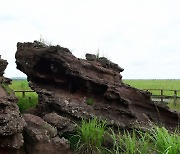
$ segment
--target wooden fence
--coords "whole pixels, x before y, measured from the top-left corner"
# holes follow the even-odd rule
[[[176,90],[160,89],[144,89],[142,90],[150,92],[153,94],[151,95],[152,99],[158,99],[162,102],[163,102],[168,99],[172,99],[174,100],[174,104],[176,104],[178,98],[180,98],[180,90]],[[22,93],[22,97],[25,97],[26,95],[26,93],[36,92],[32,90],[16,90],[13,92],[18,93]],[[165,91],[167,94],[167,92],[171,92],[173,94],[171,95],[165,95]],[[159,93],[157,94],[152,93],[154,92],[156,91],[156,93]]]
[[[153,98],[151,99],[160,99],[161,102],[164,102],[164,100],[171,99],[173,99],[175,105],[176,103],[178,98],[180,98],[180,90],[176,90],[162,89],[142,89],[144,90],[152,93],[151,97]],[[171,93],[171,95],[167,95],[164,93]],[[154,94],[154,92],[158,93],[159,94]]]
[[[26,93],[30,93],[34,92],[32,93],[36,92],[32,90],[16,90],[13,92],[18,93],[22,93],[22,95],[23,99],[26,95]]]

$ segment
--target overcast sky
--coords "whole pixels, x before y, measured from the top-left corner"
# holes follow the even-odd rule
[[[15,58],[16,46],[17,42],[22,42],[38,40],[42,37],[47,41],[55,45],[59,44],[61,46],[69,48],[76,57],[84,58],[85,53],[92,53],[96,54],[99,50],[101,56],[106,56],[112,61],[117,63],[126,70],[122,73],[124,79],[179,79],[180,73],[180,0],[0,0],[0,54],[2,58],[8,60],[9,64],[5,72],[5,76],[9,77],[26,76],[16,69]]]

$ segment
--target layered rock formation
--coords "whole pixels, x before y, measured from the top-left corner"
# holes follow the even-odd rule
[[[0,154],[13,153],[18,153],[21,151],[21,147],[23,147],[23,145],[24,141],[22,133],[23,132],[23,128],[26,124],[24,120],[20,114],[19,109],[16,103],[17,101],[17,99],[14,94],[9,88],[7,84],[8,83],[11,81],[3,76],[3,75],[7,65],[8,64],[6,60],[0,59]]]
[[[36,114],[42,117],[53,112],[66,119],[68,119],[68,124],[72,125],[83,118],[86,119],[94,117],[97,117],[101,119],[106,119],[109,125],[117,126],[123,128],[148,127],[153,123],[163,124],[167,129],[173,129],[178,126],[179,118],[179,114],[161,106],[156,105],[151,101],[149,93],[137,89],[123,83],[121,79],[122,77],[120,73],[123,69],[116,64],[103,57],[97,59],[95,55],[87,54],[86,56],[87,60],[77,58],[66,48],[60,47],[59,45],[55,46],[46,46],[39,42],[35,41],[34,43],[18,43],[17,45],[16,60],[17,68],[26,74],[27,74],[30,86],[39,94],[39,102]],[[68,126],[64,126],[63,131]],[[51,116],[52,118],[57,116]]]

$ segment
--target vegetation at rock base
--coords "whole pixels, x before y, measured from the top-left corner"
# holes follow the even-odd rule
[[[177,132],[172,132],[170,133],[167,129],[163,127],[159,127],[155,126],[155,127],[146,132],[140,131],[142,130],[137,130],[135,129],[131,131],[124,130],[124,132],[120,131],[116,132],[113,129],[105,127],[107,126],[105,121],[100,121],[95,118],[94,119],[88,120],[87,121],[83,120],[82,121],[75,134],[70,139],[71,144],[74,149],[75,152],[81,154],[117,154],[149,154],[153,153],[166,154],[176,154],[180,153],[180,134]],[[112,142],[112,146],[110,147],[105,147],[104,145],[105,140],[108,135],[108,139]]]
[[[105,151],[105,149],[102,145],[106,127],[106,123],[105,122],[101,122],[96,118],[85,121],[86,120],[82,120],[81,124],[78,128],[76,134],[72,136],[70,140],[73,141],[74,145],[73,146],[75,151],[80,154],[81,153],[87,154],[92,153],[100,153],[103,151]],[[74,142],[75,141],[77,142]]]

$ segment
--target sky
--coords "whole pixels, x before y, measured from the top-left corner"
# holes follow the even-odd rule
[[[16,46],[17,42],[32,42],[41,38],[53,45],[58,45],[69,48],[76,57],[83,58],[86,53],[97,54],[99,50],[100,56],[104,56],[116,63],[125,70],[121,73],[124,79],[179,79],[180,73],[180,0],[0,0],[0,54],[2,58],[7,60],[9,64],[5,72],[5,77],[25,77],[26,75],[16,69],[15,58]]]

